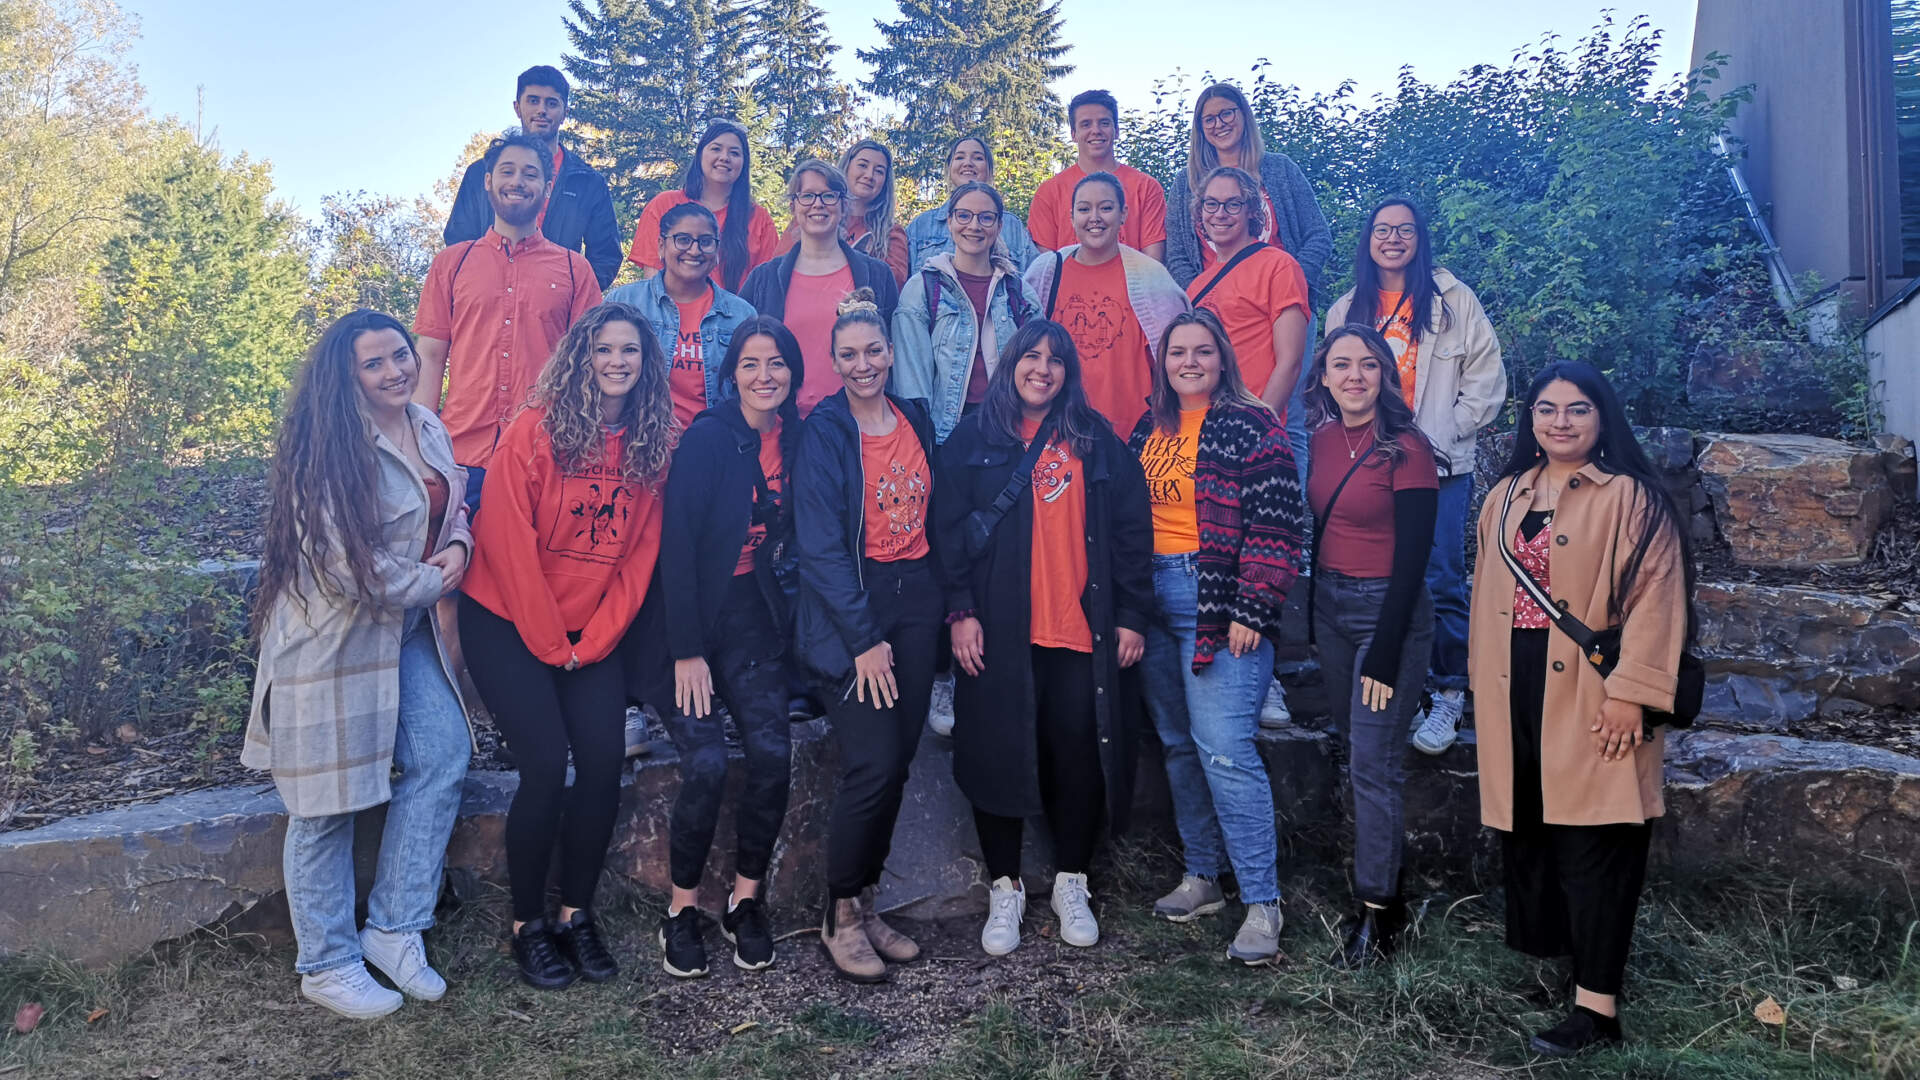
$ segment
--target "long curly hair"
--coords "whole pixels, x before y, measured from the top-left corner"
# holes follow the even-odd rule
[[[593,374],[592,351],[596,334],[611,322],[627,322],[637,329],[643,359],[615,426],[626,430],[621,473],[628,479],[650,486],[664,479],[681,427],[672,413],[668,363],[648,322],[638,309],[623,303],[607,301],[589,310],[569,328],[540,374],[531,395],[532,404],[546,410],[543,422],[560,466],[569,470],[597,461],[604,450],[607,426],[602,415],[603,397]]]
[[[271,470],[269,506],[258,592],[252,611],[252,630],[257,638],[277,600],[290,594],[304,607],[314,599],[301,588],[302,569],[323,596],[351,606],[371,594],[375,546],[381,534],[378,500],[378,463],[357,374],[356,342],[363,334],[387,329],[399,333],[412,352],[415,342],[405,326],[391,315],[363,308],[336,319],[315,343],[295,377]],[[322,569],[334,551],[347,570],[350,581]]]

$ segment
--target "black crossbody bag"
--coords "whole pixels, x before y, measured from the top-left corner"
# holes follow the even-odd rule
[[[970,560],[979,558],[987,552],[997,525],[1030,487],[1033,470],[1052,433],[1053,418],[1050,414],[1039,428],[1005,487],[988,508],[972,511],[966,520],[964,536],[966,553]]]
[[[1366,450],[1355,461],[1334,490],[1323,513],[1316,520],[1313,528],[1307,601],[1307,636],[1309,645],[1315,644],[1314,619],[1316,592],[1311,579],[1311,573],[1318,569],[1322,539],[1333,510],[1339,496],[1358,469],[1368,460],[1377,446],[1370,436]]]
[[[1504,526],[1517,489],[1518,476],[1509,481],[1502,508],[1497,546],[1503,561],[1521,587],[1558,629],[1578,645],[1586,659],[1604,679],[1618,665],[1623,631],[1619,626],[1595,631],[1554,601],[1518,560],[1509,547]],[[1692,650],[1683,650],[1678,669],[1673,711],[1667,712],[1643,708],[1645,725],[1648,729],[1662,725],[1678,729],[1690,728],[1701,710],[1704,693],[1704,666]]]

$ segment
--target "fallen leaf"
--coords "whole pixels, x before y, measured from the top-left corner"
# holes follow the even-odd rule
[[[729,1034],[736,1036],[760,1026],[758,1021],[749,1020],[736,1025],[730,1029]]]
[[[1768,996],[1754,1008],[1753,1015],[1759,1022],[1772,1026],[1779,1026],[1784,1025],[1786,1018],[1786,1012],[1772,996]]]
[[[124,723],[119,725],[115,732],[117,739],[124,744],[131,744],[139,741],[140,737],[139,730],[131,723]]]
[[[503,1008],[501,1011],[506,1015],[512,1018],[525,1022],[530,1023],[534,1022],[532,1017],[525,1013],[509,1008]]]
[[[109,1015],[109,1009],[105,1007],[97,1007],[88,1014],[85,1023],[92,1024]]]
[[[90,745],[86,747],[86,753],[93,756],[105,755],[108,751],[106,747]]]
[[[1837,990],[1850,991],[1858,989],[1860,985],[1860,980],[1852,976],[1842,974],[1832,977]]]
[[[822,1046],[818,1048],[818,1052],[823,1055],[830,1055],[835,1053],[835,1048],[831,1046]]]
[[[20,1006],[16,1013],[13,1024],[14,1029],[17,1034],[24,1035],[31,1033],[38,1025],[45,1013],[45,1009],[43,1005],[37,1002],[30,1002]]]

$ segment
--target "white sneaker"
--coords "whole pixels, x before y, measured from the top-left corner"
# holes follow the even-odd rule
[[[1432,708],[1422,715],[1411,739],[1413,746],[1425,754],[1436,755],[1443,753],[1455,743],[1459,724],[1464,710],[1464,691],[1439,691],[1433,695]]]
[[[651,706],[641,707],[629,706],[626,712],[624,730],[625,757],[632,758],[651,754],[651,745],[648,737],[649,725],[649,715],[652,711]]]
[[[930,711],[928,718],[928,726],[936,734],[942,736],[951,736],[954,728],[954,717],[951,709]]]
[[[400,1008],[403,1002],[402,994],[377,984],[362,963],[356,962],[316,973],[303,975],[301,991],[304,996],[337,1014],[352,1019],[372,1019],[385,1016]]]
[[[927,720],[928,726],[937,736],[950,737],[954,729],[955,721],[953,707],[955,685],[957,680],[953,671],[936,677]],[[956,662],[954,671],[959,670]]]
[[[984,951],[993,956],[1005,955],[1015,950],[1020,943],[1020,924],[1024,914],[1026,899],[1022,884],[1004,876],[994,880],[990,893],[988,918],[981,934],[981,943]]]
[[[420,932],[392,933],[367,926],[359,936],[364,958],[390,980],[395,987],[407,995],[423,1001],[439,1001],[447,990],[446,981],[428,964]]]
[[[1099,941],[1099,926],[1088,904],[1090,897],[1086,874],[1056,873],[1052,892],[1051,905],[1060,922],[1060,937],[1063,942],[1079,947],[1090,947]]]
[[[1258,726],[1263,729],[1276,730],[1292,726],[1293,721],[1284,696],[1284,688],[1276,677],[1271,683],[1258,719]]]

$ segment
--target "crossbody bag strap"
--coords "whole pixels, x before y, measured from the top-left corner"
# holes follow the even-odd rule
[[[1053,426],[1053,417],[1049,415],[1030,442],[1012,476],[986,512],[992,518],[987,524],[990,529],[997,524],[1031,486],[1031,479],[1039,457],[1051,437]]]
[[[1496,541],[1501,558],[1527,596],[1545,613],[1552,623],[1578,645],[1590,662],[1598,665],[1604,657],[1594,647],[1596,634],[1579,619],[1555,603],[1548,592],[1519,561],[1509,546],[1506,534],[1506,524],[1517,488],[1519,476],[1515,476],[1510,481],[1503,501]]]
[[[1254,241],[1233,256],[1213,279],[1205,286],[1190,301],[1191,306],[1197,307],[1204,298],[1241,263],[1269,245],[1261,241]]]
[[[1370,440],[1365,451],[1354,462],[1331,494],[1323,514],[1318,516],[1314,524],[1310,552],[1310,571],[1318,571],[1322,539],[1327,525],[1339,496],[1360,467],[1369,459],[1376,445]],[[1309,644],[1313,642],[1313,633],[1316,589],[1309,583],[1307,597],[1307,623]]]

